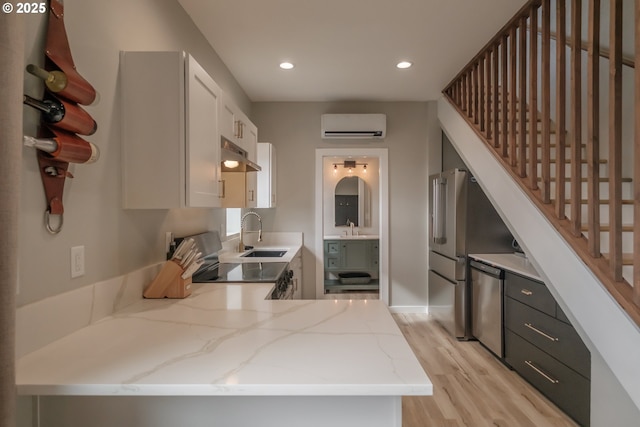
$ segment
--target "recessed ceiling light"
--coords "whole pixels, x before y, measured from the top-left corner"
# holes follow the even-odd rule
[[[396,66],[397,68],[402,69],[406,69],[411,67],[412,65],[412,63],[407,61],[400,61]]]
[[[279,64],[280,68],[285,70],[289,70],[294,68],[294,64],[293,64],[289,62],[283,62]]]

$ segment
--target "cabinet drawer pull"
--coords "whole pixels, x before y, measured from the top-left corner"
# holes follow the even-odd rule
[[[532,369],[551,383],[554,384],[558,384],[559,380],[555,379],[542,371],[542,370],[535,366],[531,361],[527,360],[525,360],[525,364],[529,366]]]
[[[521,289],[521,293],[527,296],[529,296],[533,295],[533,292],[527,289]]]
[[[532,330],[542,336],[550,340],[551,341],[555,342],[559,341],[559,339],[555,337],[549,335],[538,329],[531,324],[529,323],[524,323],[524,326]]]

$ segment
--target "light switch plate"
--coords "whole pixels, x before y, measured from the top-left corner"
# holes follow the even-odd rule
[[[76,278],[85,275],[85,259],[84,246],[77,246],[71,248],[71,278]]]

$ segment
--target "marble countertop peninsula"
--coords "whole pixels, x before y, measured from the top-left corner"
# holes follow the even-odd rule
[[[380,300],[296,300],[280,301],[264,300],[272,284],[193,284],[193,295],[183,300],[142,300],[17,359],[17,387],[20,395],[167,396],[375,396],[432,395],[433,387],[385,305]]]

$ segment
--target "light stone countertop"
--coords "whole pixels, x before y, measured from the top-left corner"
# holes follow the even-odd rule
[[[287,395],[310,396],[377,396],[432,395],[433,387],[385,305],[380,300],[303,300],[273,301],[264,299],[272,284],[193,284],[193,295],[183,300],[141,300],[107,317],[24,356],[17,360],[17,387],[20,395],[168,396],[266,396]]]
[[[470,258],[495,266],[538,281],[544,281],[527,258],[513,253],[503,253],[501,254],[469,254]]]

